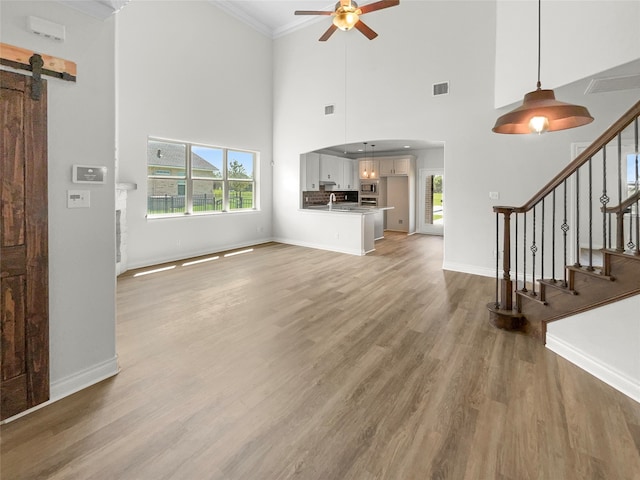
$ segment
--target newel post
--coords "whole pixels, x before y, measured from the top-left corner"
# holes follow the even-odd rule
[[[502,243],[503,253],[503,268],[500,292],[500,308],[503,310],[511,310],[513,306],[513,287],[510,274],[511,252],[510,241],[511,243],[510,220],[515,207],[494,207],[494,212],[503,215],[503,239]],[[495,255],[499,255],[498,251]]]
[[[491,325],[503,329],[512,330],[521,329],[524,320],[523,315],[513,309],[513,294],[514,290],[510,272],[511,268],[511,215],[518,210],[514,207],[499,207],[492,207],[496,215],[496,248],[499,248],[499,230],[498,215],[503,214],[502,262],[503,264],[502,279],[499,279],[499,269],[497,261],[500,251],[496,252],[496,296],[495,301],[486,305],[489,311]]]

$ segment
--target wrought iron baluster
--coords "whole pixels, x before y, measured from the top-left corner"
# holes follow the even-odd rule
[[[536,268],[536,253],[538,250],[536,243],[536,205],[533,208],[533,220],[532,233],[533,239],[532,244],[530,248],[532,255],[532,291],[531,295],[534,297],[537,296],[536,289],[535,266]]]
[[[580,187],[579,168],[576,171],[576,252],[575,257],[576,255],[574,266],[579,267],[581,266],[580,259]]]
[[[599,199],[602,206],[603,238],[602,246],[605,248],[607,247],[607,218],[606,207],[610,200],[607,194],[607,177],[606,160],[607,162],[606,153],[606,146],[602,149],[603,159],[603,189],[602,194]]]
[[[618,188],[618,206],[623,202],[622,193],[623,180],[622,169],[622,135],[620,132],[617,136],[617,152],[618,164],[617,166],[618,180],[617,184]],[[624,233],[623,224],[624,214],[623,212],[616,215],[616,251],[624,251],[623,244],[624,246]],[[624,177],[626,179],[626,173]]]
[[[622,135],[620,132],[617,137],[617,145],[618,167],[617,171],[618,175],[618,205],[622,203],[623,199],[622,198],[622,184],[623,180],[622,171]],[[626,174],[625,177],[626,180]]]
[[[567,180],[565,179],[563,183],[564,185],[563,196],[564,194],[563,209],[563,222],[561,226],[563,233],[563,286],[566,287],[567,285],[567,270],[566,268],[568,264],[567,261],[567,234],[569,230],[569,226],[567,222]]]
[[[496,238],[496,246],[495,244],[496,249],[495,253],[496,265],[496,271],[495,294],[495,307],[498,308],[500,307],[499,298],[499,214],[497,211],[495,215],[496,217],[496,224],[495,228]]]
[[[523,215],[523,273],[523,285],[522,292],[527,292],[528,290],[526,286],[526,282],[527,250],[527,215],[526,210]]]
[[[589,203],[589,213],[588,217],[589,223],[589,245],[588,254],[589,262],[587,268],[588,271],[594,271],[593,264],[593,195],[592,172],[592,157],[590,157],[588,163],[588,171]]]
[[[629,214],[629,241],[627,244],[629,251],[633,252],[634,248],[635,248],[635,244],[633,241],[633,210],[630,206],[628,210]]]
[[[540,241],[541,247],[541,279],[544,279],[544,263],[545,241],[545,200],[543,197],[541,204],[541,210],[542,208],[541,216],[541,243]]]
[[[552,261],[551,265],[552,271],[552,280],[555,284],[556,280],[555,271],[556,271],[555,258],[555,237],[556,231],[555,233],[556,227],[556,189],[554,188],[552,196],[552,240],[551,238],[552,244]]]
[[[515,220],[515,240],[514,244],[515,262],[515,291],[519,290],[518,289],[518,223],[519,215],[520,214],[516,213]]]

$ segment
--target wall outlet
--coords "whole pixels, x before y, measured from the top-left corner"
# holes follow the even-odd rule
[[[498,200],[500,197],[499,192],[489,192],[489,198],[493,200]]]
[[[403,224],[403,220],[401,219],[399,219],[398,223],[401,224]]]

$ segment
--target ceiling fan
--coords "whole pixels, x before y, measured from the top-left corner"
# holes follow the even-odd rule
[[[310,11],[302,10],[294,11],[295,15],[320,15],[333,16],[333,23],[324,34],[320,37],[319,41],[326,41],[338,29],[345,31],[349,30],[354,27],[366,36],[371,41],[379,35],[359,19],[361,15],[385,8],[396,6],[399,4],[399,0],[382,0],[359,7],[355,1],[351,0],[340,0],[336,3],[334,11]]]

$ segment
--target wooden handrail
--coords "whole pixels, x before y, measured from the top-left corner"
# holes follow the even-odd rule
[[[586,163],[593,156],[604,147],[637,118],[640,114],[640,101],[639,101],[613,124],[588,147],[570,163],[546,185],[521,207],[514,207],[512,212],[519,213],[523,213],[530,210],[566,180],[579,168]]]
[[[612,207],[608,207],[601,210],[607,213],[615,213],[624,211],[634,203],[640,200],[640,190],[633,195],[628,198],[623,202],[616,206]]]

